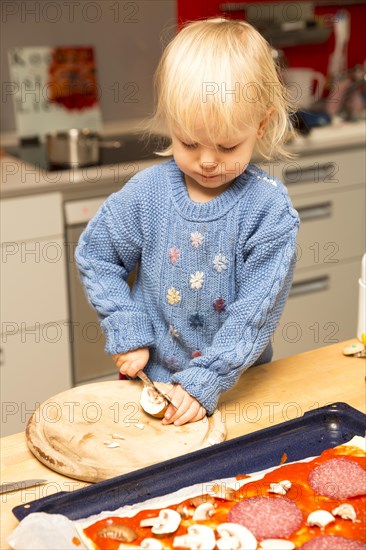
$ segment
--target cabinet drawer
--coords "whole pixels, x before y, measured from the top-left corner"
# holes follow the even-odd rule
[[[0,285],[1,307],[1,327],[0,332],[8,331],[11,326],[20,330],[24,325],[33,326],[55,320],[68,318],[66,270],[63,240],[60,238],[52,240],[43,240],[11,243],[11,248],[4,245],[1,249],[1,269],[2,273]]]
[[[313,197],[298,199],[294,201],[294,206],[298,210],[301,220],[297,243],[297,269],[313,267],[322,264],[335,264],[344,259],[360,257],[365,252],[366,246],[365,237],[366,233],[365,226],[365,188],[353,188],[352,190],[334,193],[318,194]]]
[[[355,261],[331,266],[326,269],[321,267],[308,271],[306,275],[297,273],[294,278],[293,286],[282,317],[273,338],[274,354],[275,359],[292,355],[352,338],[356,337],[357,331],[358,299],[358,280],[360,276],[361,261]]]
[[[294,197],[308,193],[312,194],[325,191],[330,192],[338,189],[347,188],[353,185],[364,184],[366,180],[366,173],[365,166],[366,154],[363,148],[344,151],[336,151],[308,157],[300,157],[284,162],[274,162],[262,163],[260,166],[267,172],[281,180],[287,187],[291,196]]]
[[[0,339],[1,351],[1,365],[0,369],[2,414],[1,415],[1,435],[5,436],[18,432],[23,431],[33,411],[45,400],[71,387],[71,374],[69,354],[69,333],[66,321],[50,327],[43,326],[35,333],[20,332],[11,336],[2,334]]]
[[[63,234],[62,194],[58,193],[50,193],[29,197],[25,197],[10,199],[6,199],[1,202],[1,242],[13,242],[26,240],[43,238],[49,236]]]

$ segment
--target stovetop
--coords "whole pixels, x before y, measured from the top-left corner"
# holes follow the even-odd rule
[[[152,135],[148,141],[144,139],[138,134],[124,134],[105,137],[105,141],[119,143],[119,147],[100,147],[100,161],[89,166],[99,166],[133,162],[157,158],[155,151],[162,150],[170,144],[169,140],[165,136]],[[32,165],[49,171],[62,170],[67,170],[70,168],[63,166],[54,166],[48,162],[46,154],[46,146],[36,138],[21,142],[18,146],[5,147],[5,152]]]

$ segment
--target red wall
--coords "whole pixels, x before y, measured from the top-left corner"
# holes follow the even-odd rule
[[[284,51],[291,67],[311,67],[321,72],[326,75],[329,57],[334,49],[334,34],[333,31],[325,43],[312,45],[313,44],[284,48]],[[365,34],[366,4],[355,4],[344,6],[350,14],[351,22],[351,36],[348,48],[348,67],[351,68],[358,64],[362,64],[366,58],[366,41]],[[206,18],[216,16],[222,16],[236,18],[244,18],[244,12],[233,12],[221,13],[218,6],[224,2],[224,0],[177,0],[178,16],[178,24],[180,25],[186,21]],[[343,6],[326,6],[324,7],[316,7],[314,12],[318,15],[327,15],[327,20],[331,22],[332,16]],[[251,3],[263,1],[264,0],[251,0]],[[278,4],[278,0],[274,1]]]

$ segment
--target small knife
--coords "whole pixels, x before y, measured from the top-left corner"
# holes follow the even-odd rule
[[[11,492],[24,489],[30,487],[41,485],[47,482],[47,480],[43,479],[31,479],[27,480],[14,482],[5,482],[0,484],[0,494]]]
[[[171,398],[165,393],[158,388],[150,378],[146,375],[144,371],[141,370],[137,372],[136,376],[146,385],[152,388],[157,394],[161,396],[171,405],[175,408],[177,408],[172,402]]]

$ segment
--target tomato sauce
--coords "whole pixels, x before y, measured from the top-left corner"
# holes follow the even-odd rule
[[[138,546],[144,538],[159,538],[164,548],[172,548],[173,538],[187,533],[187,528],[194,523],[202,523],[215,529],[219,524],[227,521],[227,515],[230,509],[240,500],[251,497],[262,496],[281,497],[268,492],[270,483],[277,483],[284,480],[290,480],[292,484],[285,497],[293,500],[303,512],[303,524],[290,539],[297,548],[310,539],[322,535],[336,535],[365,542],[366,506],[366,496],[338,500],[318,495],[308,484],[308,476],[314,467],[329,459],[342,456],[354,461],[366,471],[366,455],[356,447],[339,447],[324,451],[320,456],[308,462],[283,465],[268,473],[261,480],[247,483],[233,493],[234,497],[230,501],[217,498],[207,497],[213,501],[216,508],[214,515],[208,520],[197,522],[193,522],[191,517],[182,519],[180,526],[173,534],[160,537],[151,533],[151,527],[139,527],[142,519],[158,516],[160,510],[145,510],[138,512],[133,518],[110,517],[99,521],[84,529],[84,533],[93,543],[96,550],[116,550],[121,546],[121,541],[103,538],[97,535],[103,527],[114,525],[124,525],[133,529],[138,537],[129,545],[133,547]],[[330,523],[323,529],[307,526],[306,521],[308,516],[311,512],[319,509],[331,511],[342,503],[347,503],[352,505],[356,511],[357,521],[345,520],[337,516],[334,522]],[[184,505],[192,508],[189,498],[184,501],[168,508],[175,509]],[[128,543],[123,543],[122,547],[128,548]],[[249,476],[237,476],[238,480]]]

